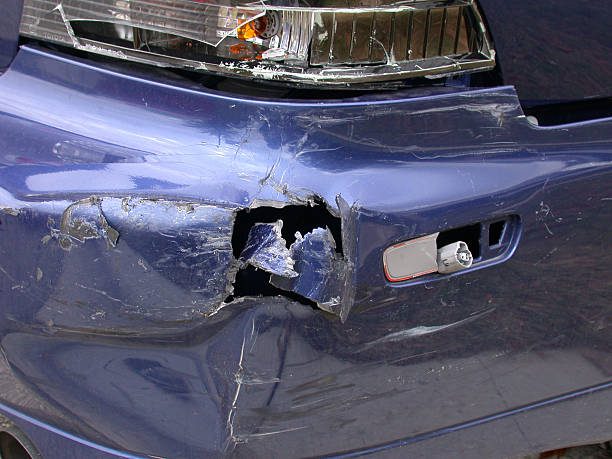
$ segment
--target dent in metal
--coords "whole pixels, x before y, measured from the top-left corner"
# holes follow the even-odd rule
[[[231,238],[234,210],[192,202],[151,199],[92,196],[73,202],[27,202],[12,198],[3,200],[13,217],[2,222],[12,244],[26,246],[29,253],[22,255],[34,265],[4,262],[0,270],[14,295],[22,294],[16,303],[37,305],[36,319],[48,329],[105,334],[153,334],[168,333],[186,321],[196,325],[223,307],[225,298],[230,294],[238,264],[232,253]],[[43,270],[43,266],[53,266],[54,270]],[[58,206],[65,206],[63,211],[57,212]]]
[[[272,135],[243,101],[211,100],[193,92],[155,86],[154,93],[172,102],[156,125],[132,125],[126,134],[123,118],[98,117],[99,124],[77,120],[89,105],[79,90],[68,92],[71,102],[62,108],[56,79],[87,81],[107,103],[100,114],[121,113],[131,120],[162,113],[162,109],[113,102],[114,91],[140,95],[141,81],[122,80],[115,87],[89,67],[77,75],[26,48],[2,82],[3,96],[18,95],[4,109],[55,127],[49,149],[71,130],[84,137],[116,137],[147,152],[152,164],[56,167],[68,180],[56,180],[45,190],[19,179],[40,174],[43,165],[10,165],[0,171],[3,185],[17,196],[35,196],[25,204],[0,196],[1,207],[19,209],[19,215],[2,217],[0,288],[3,294],[3,350],[8,361],[2,392],[13,406],[46,418],[58,428],[144,455],[175,457],[178,450],[197,458],[215,454],[229,434],[243,456],[266,456],[277,440],[296,445],[303,456],[319,456],[355,447],[355,437],[370,446],[466,422],[553,395],[609,381],[607,317],[610,283],[601,270],[611,253],[601,250],[609,233],[609,136],[601,138],[610,121],[551,130],[531,128],[521,117],[515,93],[506,88],[412,101],[339,108],[305,105],[298,111],[275,102],[261,113],[275,126]],[[329,203],[342,191],[343,249],[348,270],[358,262],[360,277],[345,284],[357,293],[359,313],[352,312],[346,325],[283,298],[240,299],[212,315],[223,301],[201,293],[208,287],[223,290],[232,267],[230,235],[235,210],[248,205],[254,195],[263,202],[286,197],[257,182],[280,156],[274,177],[291,189],[317,190]],[[386,244],[442,229],[437,224],[461,225],[492,212],[502,215],[515,211],[523,215],[527,236],[511,262],[463,276],[394,289],[385,285],[379,257]],[[48,215],[59,221],[64,209],[82,197],[83,186],[101,198],[104,217],[121,235],[111,250],[104,239],[88,239],[66,252],[53,243],[41,245]],[[51,119],[27,112],[31,75],[34,61],[54,90],[37,92],[36,103],[58,108]],[[93,176],[119,176],[141,195],[168,196],[163,200],[103,197],[130,195],[115,183],[89,182]],[[153,188],[154,179],[189,169],[172,189]],[[265,133],[266,145],[253,134],[236,161],[232,141],[252,133]],[[216,243],[205,263],[198,256],[208,241],[192,242],[203,232]],[[497,308],[479,320],[448,327],[485,307]],[[39,395],[40,406],[13,393],[22,386]],[[170,196],[197,196],[201,201],[239,204],[211,206]],[[229,104],[235,105],[239,120],[223,118]],[[360,353],[355,350],[382,337],[390,339]],[[160,138],[155,131],[163,125],[175,143]],[[6,150],[15,150],[21,140],[8,136]],[[311,122],[315,113],[329,122],[321,128]],[[222,149],[202,147],[201,140],[211,145],[218,135]],[[191,109],[210,106],[211,119]],[[42,136],[40,126],[32,122],[27,131]],[[44,277],[36,284],[35,265],[44,269]],[[34,201],[66,196],[50,205]],[[223,186],[240,182],[240,193]],[[101,333],[129,335],[111,340]],[[230,175],[234,163],[243,178]],[[576,276],[576,268],[596,275]],[[577,148],[581,142],[592,142],[587,150]],[[0,124],[6,134],[12,124]],[[34,156],[40,164],[48,157]]]
[[[351,209],[339,196],[334,213],[342,216],[344,255],[336,252],[336,243],[328,228],[317,228],[303,236],[297,233],[297,239],[289,248],[281,235],[282,221],[254,224],[239,260],[234,259],[231,239],[236,209],[182,201],[133,197],[92,196],[67,204],[59,215],[51,202],[39,203],[9,199],[4,207],[15,219],[10,223],[29,231],[41,231],[42,235],[34,238],[46,251],[41,253],[45,262],[32,267],[29,276],[34,281],[29,292],[35,302],[43,304],[36,316],[47,328],[107,334],[143,333],[154,334],[169,331],[182,320],[195,321],[194,325],[226,307],[225,298],[233,293],[233,283],[238,269],[248,264],[269,272],[273,285],[313,301],[322,309],[338,315],[344,322],[353,303],[354,234],[347,234],[355,217]],[[12,273],[3,271],[21,291],[28,291],[17,279],[25,278],[26,274]],[[57,272],[44,272],[39,267],[51,263],[59,267]],[[109,276],[100,276],[100,270],[110,270]],[[303,198],[298,203],[309,202],[315,198]],[[142,321],[149,323],[144,330]]]

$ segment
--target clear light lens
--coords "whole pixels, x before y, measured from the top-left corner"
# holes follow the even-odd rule
[[[264,3],[232,3],[236,0],[171,0],[25,0],[21,31],[23,35],[70,45],[79,49],[154,64],[260,78],[329,85],[379,81],[491,68],[494,64],[494,52],[491,48],[482,21],[472,0],[413,0],[384,4],[377,0],[360,0],[339,4],[340,0],[319,0],[308,6],[299,3],[306,0],[280,0],[271,5]]]

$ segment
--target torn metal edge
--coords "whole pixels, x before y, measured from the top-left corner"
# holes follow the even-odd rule
[[[291,278],[297,277],[298,273],[294,269],[294,265],[295,261],[292,257],[291,249],[287,249],[287,244],[281,233],[283,222],[281,219],[273,223],[257,223],[250,229],[246,244],[240,256],[240,261],[245,265],[250,265],[275,275]]]
[[[357,205],[350,206],[339,194],[336,198],[337,209],[332,210],[325,200],[318,198],[325,204],[332,215],[340,215],[343,255],[336,253],[336,241],[328,228],[315,228],[304,235],[296,232],[296,240],[288,249],[286,242],[281,236],[282,220],[272,223],[257,223],[250,230],[247,243],[240,257],[243,266],[249,264],[270,273],[270,283],[277,288],[297,294],[316,303],[320,309],[339,316],[344,323],[353,305],[355,296],[355,271],[357,252]],[[310,196],[309,201],[313,206],[318,197]]]

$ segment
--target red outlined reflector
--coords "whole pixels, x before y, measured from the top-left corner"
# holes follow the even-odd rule
[[[438,271],[437,258],[437,250],[436,241],[438,233],[428,235],[413,239],[391,246],[384,251],[383,256],[383,266],[386,278],[391,282],[399,282],[408,280]]]

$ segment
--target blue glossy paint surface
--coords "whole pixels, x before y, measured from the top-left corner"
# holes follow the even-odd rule
[[[152,76],[150,81],[25,47],[0,81],[0,203],[2,208],[0,250],[1,347],[6,359],[0,362],[2,403],[88,441],[142,456],[197,457],[230,454],[264,457],[283,450],[296,457],[366,450],[376,444],[406,445],[414,438],[498,415],[544,400],[573,393],[600,386],[598,404],[610,403],[609,381],[610,253],[612,134],[612,118],[554,128],[535,128],[523,117],[514,89],[507,87],[420,96],[405,92],[390,98],[327,102],[247,100]],[[229,245],[234,212],[249,206],[305,202],[315,194],[344,219],[343,233],[355,247],[349,258],[355,268],[348,287],[355,297],[347,321],[282,297],[242,299],[222,304],[233,262]],[[520,217],[520,240],[512,257],[474,266],[472,271],[416,283],[388,284],[382,271],[382,252],[388,246],[416,236],[511,215]],[[526,429],[531,417],[517,417],[516,424],[504,424],[505,442],[499,456],[557,447],[542,429]],[[583,430],[560,429],[554,441],[587,442],[610,429],[609,420],[595,420]],[[79,214],[94,222],[96,233],[81,233],[74,223]],[[102,217],[119,235],[114,247],[105,231]],[[425,440],[413,453],[425,455],[437,448]],[[84,237],[62,244],[63,229]]]

